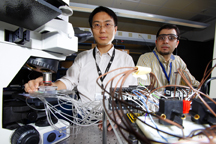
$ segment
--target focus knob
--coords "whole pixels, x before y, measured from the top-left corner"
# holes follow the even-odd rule
[[[26,126],[22,126],[16,129],[11,138],[11,144],[39,144],[40,139],[40,135],[39,133],[33,126],[29,125],[24,125]]]
[[[50,133],[47,138],[48,143],[49,142],[53,142],[56,138],[56,134],[54,133]]]

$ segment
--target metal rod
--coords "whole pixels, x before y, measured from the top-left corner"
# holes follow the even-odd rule
[[[102,138],[103,144],[107,144],[107,125],[106,114],[104,110],[103,112],[103,137]]]

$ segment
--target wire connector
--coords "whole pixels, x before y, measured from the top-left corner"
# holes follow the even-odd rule
[[[140,77],[142,79],[146,80],[147,79],[147,75],[145,75],[151,72],[151,68],[148,67],[136,66],[138,69],[137,71],[132,74],[133,76],[137,78]]]

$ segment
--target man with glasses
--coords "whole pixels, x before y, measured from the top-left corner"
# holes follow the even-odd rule
[[[112,43],[116,33],[117,29],[117,17],[115,13],[111,9],[101,6],[99,6],[90,14],[89,19],[89,23],[95,40],[97,44],[95,48],[82,52],[78,54],[73,64],[67,71],[65,76],[55,82],[52,83],[52,86],[57,86],[59,90],[64,89],[71,90],[75,87],[77,87],[81,101],[84,102],[92,101],[96,101],[102,97],[102,90],[96,83],[96,79],[101,75],[109,71],[122,67],[135,67],[132,57],[126,53],[119,50],[115,49]],[[25,84],[25,92],[32,92],[36,91],[39,85],[43,85],[43,78],[39,77],[38,79],[32,80]],[[111,78],[124,71],[127,69],[120,69],[120,70],[110,73],[106,76],[102,77],[99,81],[101,84],[105,85]],[[124,86],[135,85],[137,84],[137,80],[131,75],[126,79]],[[115,86],[118,81],[114,79],[113,86]],[[109,92],[110,85],[108,85],[107,89]],[[108,128],[109,132],[112,128],[111,126]],[[102,128],[102,126],[99,127]]]
[[[177,26],[175,25],[170,24],[166,24],[159,29],[156,36],[156,40],[155,42],[156,46],[153,51],[153,52],[146,53],[140,56],[140,57],[138,61],[137,66],[142,66],[149,67],[153,70],[152,71],[156,76],[158,80],[158,87],[164,86],[167,85],[180,85],[184,84],[184,81],[182,81],[181,76],[177,73],[177,69],[181,69],[187,72],[186,76],[191,83],[194,87],[198,87],[199,83],[190,73],[185,63],[179,56],[175,55],[173,55],[173,52],[177,47],[179,43],[179,38],[180,32]],[[144,85],[149,85],[150,83],[150,79],[148,74],[148,78],[147,80],[143,80],[139,78],[138,77],[138,82],[142,83]]]

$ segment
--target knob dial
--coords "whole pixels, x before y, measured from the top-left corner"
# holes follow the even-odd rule
[[[47,138],[48,143],[49,142],[53,142],[56,138],[56,134],[53,132],[49,134]]]
[[[40,140],[40,135],[39,133],[33,126],[29,125],[24,125],[26,126],[22,126],[16,129],[11,138],[11,144],[39,144]]]

